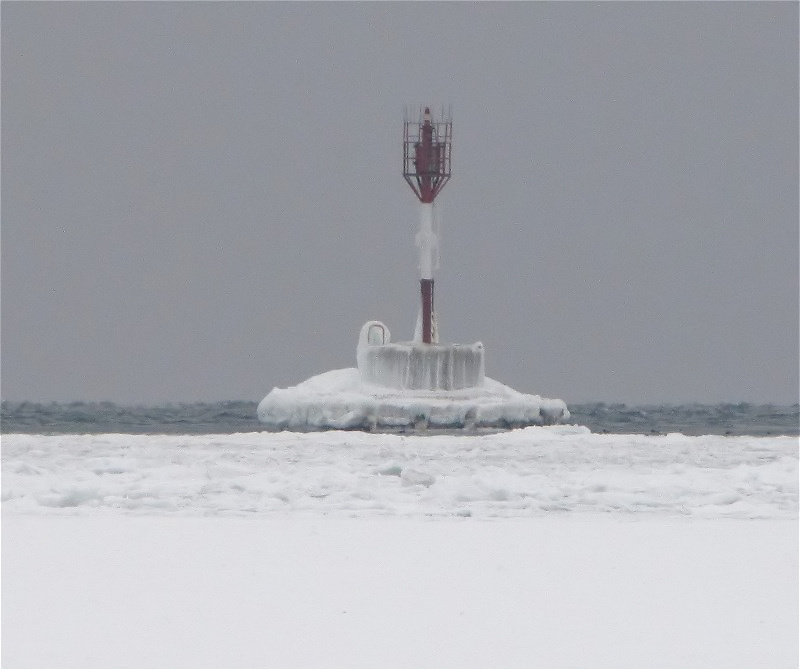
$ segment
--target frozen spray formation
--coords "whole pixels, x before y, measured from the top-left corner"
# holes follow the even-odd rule
[[[274,388],[260,403],[257,410],[260,421],[272,429],[308,430],[313,429],[458,429],[503,428],[553,424],[570,418],[565,402],[518,392],[485,376],[484,346],[479,342],[469,345],[440,343],[434,303],[434,271],[439,265],[438,218],[434,202],[451,175],[452,121],[449,113],[433,120],[429,107],[424,107],[417,120],[404,119],[403,176],[420,202],[420,226],[415,238],[420,278],[420,308],[414,339],[407,342],[392,342],[388,327],[379,321],[369,321],[361,328],[357,348],[357,367],[327,372],[288,389]]]

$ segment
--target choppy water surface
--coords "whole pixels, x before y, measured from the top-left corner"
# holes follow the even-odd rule
[[[3,401],[0,428],[3,433],[59,433],[198,434],[221,434],[263,430],[256,417],[256,402],[232,401],[213,403],[170,404],[154,406],[123,406],[108,402],[40,403]],[[585,426],[595,433],[663,434],[677,432],[689,435],[709,434],[767,436],[800,434],[800,406],[756,405],[747,403],[707,405],[696,404],[631,406],[623,404],[594,403],[573,405],[568,403],[571,414],[570,423]]]

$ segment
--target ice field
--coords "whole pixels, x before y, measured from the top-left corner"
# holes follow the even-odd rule
[[[292,433],[255,432],[224,435],[2,435],[2,664],[10,667],[796,667],[798,663],[798,438],[597,434],[576,426],[549,426],[479,436],[370,434],[358,432]]]
[[[370,434],[361,432],[281,433],[254,432],[229,435],[3,435],[3,511],[28,514],[67,515],[121,514],[196,515],[283,515],[303,512],[343,516],[477,517],[481,518],[541,516],[568,512],[742,518],[792,519],[797,517],[797,437],[765,437],[598,435],[578,426],[549,426],[479,436]]]

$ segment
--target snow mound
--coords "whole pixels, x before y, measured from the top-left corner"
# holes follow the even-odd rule
[[[434,391],[387,388],[363,382],[358,368],[346,368],[327,372],[313,377],[296,386],[284,389],[274,388],[260,403],[257,411],[259,420],[272,430],[312,430],[335,429],[366,430],[382,429],[395,430],[427,428],[457,429],[505,428],[555,424],[569,419],[569,411],[563,401],[518,392],[488,377],[479,386],[449,391]]]

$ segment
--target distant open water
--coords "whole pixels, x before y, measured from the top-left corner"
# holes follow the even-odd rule
[[[256,416],[257,402],[231,401],[212,403],[170,404],[154,406],[122,406],[110,402],[40,403],[3,401],[0,417],[0,433],[56,434],[109,433],[147,434],[221,434],[264,430]],[[729,404],[705,405],[701,404],[628,406],[624,404],[591,403],[568,405],[572,416],[569,423],[587,426],[592,432],[654,434],[678,432],[688,435],[706,434],[767,436],[800,434],[800,405],[782,406],[777,405]]]

